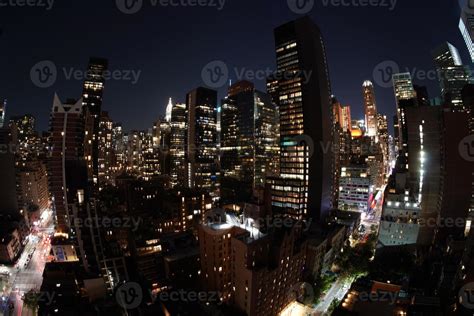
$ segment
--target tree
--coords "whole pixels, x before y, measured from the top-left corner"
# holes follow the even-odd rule
[[[25,294],[22,298],[23,301],[25,306],[31,310],[36,314],[37,311],[39,306],[40,293],[34,290],[30,290],[29,292],[25,293]]]

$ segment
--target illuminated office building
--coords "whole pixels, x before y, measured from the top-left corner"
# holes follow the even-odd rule
[[[472,61],[474,62],[474,14],[464,9],[461,14],[461,16],[459,24],[459,28],[464,39]]]
[[[397,119],[398,133],[395,134],[398,139],[398,149],[402,151],[406,150],[407,144],[407,133],[406,112],[405,114],[407,108],[416,107],[417,105],[417,97],[416,92],[413,86],[411,75],[410,73],[401,73],[393,75],[393,82],[394,88],[397,107]]]
[[[366,135],[370,137],[377,137],[377,111],[375,95],[374,87],[371,81],[365,81],[363,84],[364,109],[365,111],[365,125],[367,130]]]
[[[471,71],[468,66],[463,66],[459,51],[451,44],[447,42],[436,48],[432,53],[439,76],[441,90],[444,101],[451,104],[454,111],[459,111],[466,112],[468,109],[464,107],[461,92],[464,87],[471,82]]]
[[[159,147],[155,145],[155,138],[153,133],[153,129],[149,129],[149,130],[143,133],[142,137],[142,164],[140,167],[140,176],[146,181],[150,181],[153,177],[161,174],[160,169],[160,162]]]
[[[366,164],[350,164],[352,165],[345,166],[341,168],[341,173],[339,182],[338,203],[338,209],[347,211],[366,212],[368,211],[369,198],[372,192],[372,186],[369,168]]]
[[[334,170],[333,169],[333,154],[331,150],[325,152],[320,144],[329,144],[333,141],[331,94],[324,43],[319,28],[313,23],[309,17],[304,17],[281,26],[275,29],[275,38],[277,62],[277,72],[273,77],[278,79],[278,104],[280,112],[280,144],[281,148],[280,163],[280,178],[269,178],[272,190],[272,204],[276,212],[287,214],[295,218],[312,218],[318,220],[326,217],[332,207]]]
[[[186,163],[186,138],[188,126],[187,119],[187,105],[178,103],[172,106],[170,121],[171,126],[170,137],[170,148],[169,152],[170,160],[170,168],[171,186],[186,187],[186,172],[187,168]]]
[[[390,151],[389,138],[390,136],[388,130],[388,122],[387,117],[381,114],[377,114],[377,121],[378,139],[381,149],[383,155],[383,159],[386,170],[388,171],[388,170],[390,163]]]
[[[34,160],[40,157],[44,158],[46,151],[43,141],[36,131],[35,126],[36,118],[28,113],[24,115],[11,117],[9,122],[9,126],[12,137],[12,139],[17,145],[15,154],[17,158],[16,165],[20,166],[24,164],[29,160]]]
[[[217,149],[217,91],[201,87],[193,90],[187,94],[187,98],[186,105],[188,112],[187,122],[188,126],[187,141],[187,160],[188,164],[187,169],[188,187],[193,188],[215,191],[218,186],[217,171],[218,150]]]
[[[84,182],[85,174],[82,173],[84,165],[83,152],[84,126],[82,113],[82,99],[78,101],[72,100],[62,103],[57,95],[55,95],[50,122],[50,131],[49,144],[51,148],[50,156],[48,160],[48,171],[50,191],[53,197],[56,229],[58,233],[69,234],[71,214],[69,206],[77,196],[76,191],[85,189]]]
[[[99,184],[101,189],[108,185],[113,185],[115,182],[115,176],[116,176],[114,168],[116,159],[115,158],[115,151],[113,145],[114,128],[114,124],[107,112],[102,112],[99,125],[98,141],[99,149],[98,163],[99,171],[98,175],[99,177]]]
[[[386,192],[385,197],[380,225],[378,240],[381,246],[386,247],[408,245],[416,245],[417,243],[420,230],[420,223],[419,223],[421,210],[419,205],[414,197],[410,195],[410,190],[400,191],[395,188],[397,187],[388,187]]]
[[[278,111],[269,94],[255,90],[254,85],[246,80],[236,83],[229,88],[228,96],[222,101],[221,124],[221,169],[224,176],[230,176],[251,184],[252,188],[265,186],[266,175],[276,175],[278,171],[279,149]]]
[[[105,84],[104,73],[107,69],[108,65],[107,59],[91,58],[88,65],[87,76],[83,85],[83,101],[85,124],[84,153],[87,164],[89,181],[97,185],[99,180],[99,140],[100,120],[104,87]]]
[[[335,100],[337,102],[333,102],[333,118],[335,123],[339,124],[343,132],[351,131],[352,127],[351,110],[349,105],[342,105],[339,101]]]

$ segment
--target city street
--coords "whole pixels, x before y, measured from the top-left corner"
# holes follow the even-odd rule
[[[10,273],[9,278],[3,273],[2,286],[2,308],[0,311],[0,315],[15,315],[20,316],[35,315],[32,311],[24,307],[22,298],[24,294],[31,290],[35,290],[39,291],[42,283],[42,276],[50,249],[50,242],[49,237],[54,231],[51,214],[50,213],[45,220],[43,225],[28,237],[28,242],[21,256],[14,266],[0,266],[0,272],[5,273]],[[10,311],[11,302],[14,306],[14,310]]]
[[[340,279],[338,279],[327,292],[326,294],[319,304],[315,308],[312,315],[316,316],[323,315],[329,308],[334,299],[342,300],[349,289],[350,289],[351,284],[350,280],[345,282]]]

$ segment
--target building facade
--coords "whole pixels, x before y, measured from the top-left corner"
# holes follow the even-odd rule
[[[331,150],[325,152],[319,144],[329,144],[333,141],[331,97],[331,93],[324,42],[320,31],[309,17],[304,17],[281,26],[275,29],[275,38],[277,62],[277,72],[275,76],[278,80],[277,96],[280,113],[280,177],[268,179],[272,189],[272,204],[277,212],[287,214],[295,218],[313,218],[318,220],[326,217],[332,207],[334,170],[333,169],[333,154]]]

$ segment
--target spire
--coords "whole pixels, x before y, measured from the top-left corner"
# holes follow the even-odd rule
[[[173,106],[172,99],[170,96],[169,101],[169,102],[166,108],[166,114],[165,118],[167,122],[170,122],[171,120],[172,110]]]
[[[7,100],[0,99],[0,128],[3,128],[4,126],[5,118],[6,114],[6,110]]]

